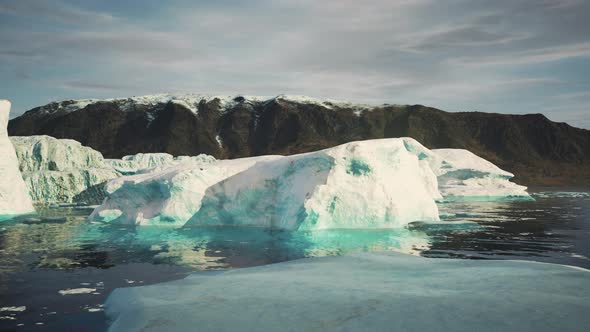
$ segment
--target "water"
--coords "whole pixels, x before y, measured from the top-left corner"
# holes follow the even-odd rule
[[[103,331],[109,324],[102,310],[102,303],[114,288],[149,284],[182,278],[195,270],[225,269],[254,266],[313,256],[340,255],[352,252],[396,250],[429,257],[487,259],[522,259],[573,265],[590,269],[590,192],[581,192],[577,194],[541,191],[535,194],[536,201],[500,202],[457,202],[439,205],[442,221],[438,223],[414,223],[402,230],[339,230],[312,232],[265,231],[253,228],[137,228],[87,223],[86,217],[92,209],[80,207],[52,208],[39,211],[41,217],[1,223],[0,229],[0,326],[0,330]]]

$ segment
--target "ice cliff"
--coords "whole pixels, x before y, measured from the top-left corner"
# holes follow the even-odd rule
[[[438,220],[436,201],[466,196],[487,199],[511,197],[529,197],[524,188],[509,182],[510,174],[501,170],[490,163],[466,151],[454,150],[455,154],[443,150],[439,152],[429,150],[410,137],[353,142],[315,152],[289,156],[268,156],[229,160],[184,163],[114,180],[107,184],[108,199],[89,216],[92,220],[130,224],[203,225],[227,225],[256,226],[291,230],[337,228],[396,228],[417,220],[427,221]]]
[[[124,175],[146,172],[188,161],[194,161],[200,163],[206,163],[214,161],[213,157],[205,155],[191,157],[183,156],[177,157],[164,153],[151,153],[126,156],[122,159],[104,159],[101,153],[91,148],[81,145],[78,141],[67,139],[58,139],[48,136],[30,136],[22,137],[14,136],[9,138],[14,146],[18,160],[18,165],[31,197],[36,204],[73,203],[100,204],[105,196],[104,187],[106,182]]]
[[[88,147],[82,146],[79,142],[68,139],[58,139],[47,136],[29,136],[27,137],[11,137],[19,162],[19,166],[31,197],[37,203],[43,204],[50,203],[82,203],[97,204],[101,202],[104,197],[103,185],[108,181],[120,175],[104,161],[102,154]]]
[[[13,146],[8,138],[7,127],[11,105],[9,101],[4,100],[0,100],[0,220],[6,219],[16,215],[25,214],[35,212],[32,203],[27,191],[27,188],[19,171],[18,160]]]

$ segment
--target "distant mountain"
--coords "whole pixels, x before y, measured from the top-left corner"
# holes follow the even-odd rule
[[[288,96],[266,97],[237,96],[171,95],[165,94],[122,99],[62,101],[35,108],[10,121],[8,131],[11,136],[47,135],[59,138],[71,138],[102,152],[106,158],[116,158],[141,152],[165,152],[175,155],[194,155],[205,153],[220,158],[231,158],[270,154],[289,154],[312,151],[356,140],[409,136],[416,139],[429,148],[462,148],[467,149],[515,174],[515,181],[529,185],[590,186],[590,131],[551,121],[541,114],[514,115],[474,112],[451,113],[420,105],[390,105],[370,106],[330,100]]]

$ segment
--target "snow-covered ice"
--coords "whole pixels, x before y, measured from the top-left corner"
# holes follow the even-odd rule
[[[18,215],[26,214],[34,212],[34,208],[26,186],[20,171],[17,157],[13,146],[8,137],[7,128],[11,103],[6,100],[0,100],[0,196],[0,220],[8,219]]]
[[[432,259],[395,253],[365,253],[336,257],[311,258],[251,268],[196,273],[182,280],[147,286],[116,289],[107,300],[106,313],[113,321],[109,331],[187,331],[191,330],[248,331],[517,331],[584,331],[590,324],[590,271],[561,265],[519,261]]]

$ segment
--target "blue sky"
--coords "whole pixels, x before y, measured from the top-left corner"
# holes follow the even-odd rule
[[[372,103],[423,104],[451,111],[479,111],[505,113],[542,113],[553,120],[566,122],[579,127],[590,128],[590,1],[578,0],[445,0],[364,0],[269,0],[165,1],[143,0],[121,1],[99,0],[72,1],[24,0],[0,0],[0,97],[13,101],[13,116],[51,101],[68,99],[121,97],[165,92],[186,93],[269,95],[286,94],[306,95]]]

